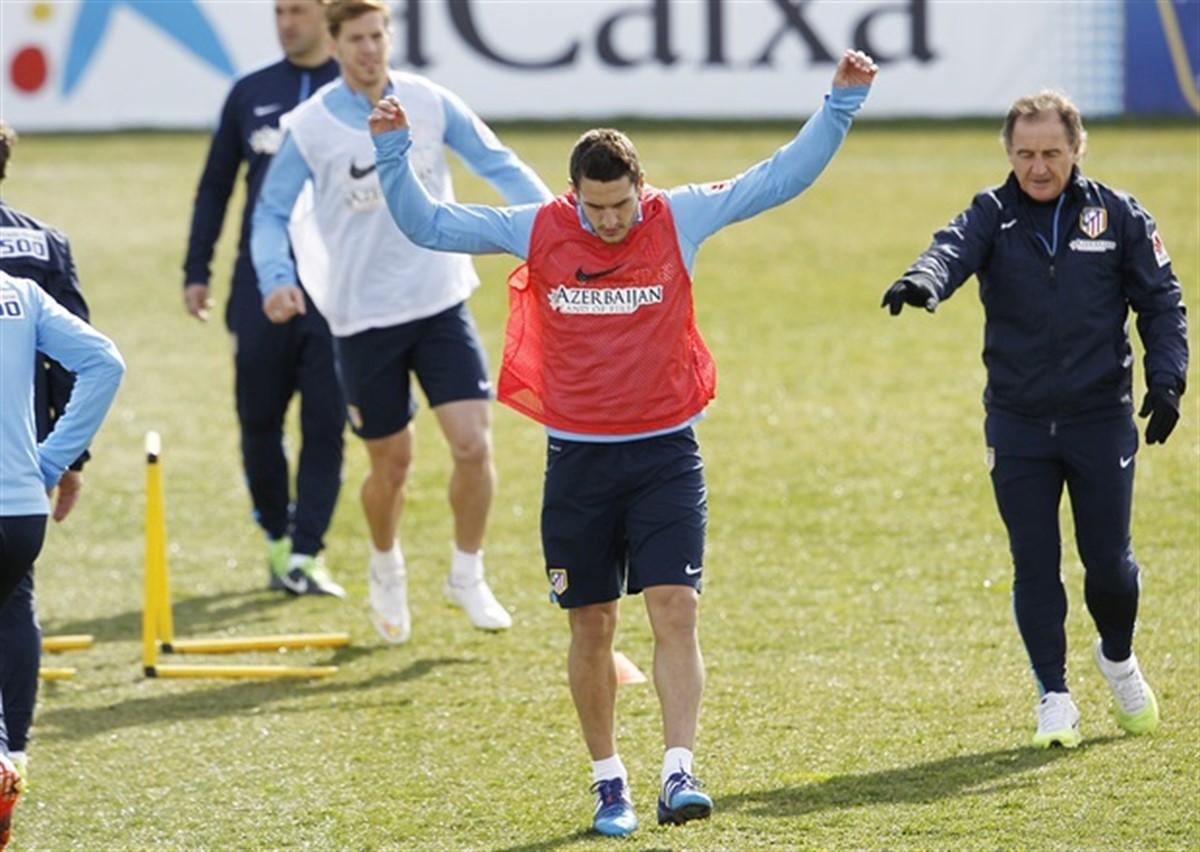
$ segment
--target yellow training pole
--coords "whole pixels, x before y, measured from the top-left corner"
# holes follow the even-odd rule
[[[271,679],[294,678],[320,678],[335,674],[339,668],[335,666],[298,666],[240,665],[230,666],[208,665],[177,665],[165,664],[149,668],[146,673],[148,677],[171,678],[266,678]]]
[[[91,649],[95,638],[91,635],[81,634],[74,635],[43,636],[41,644],[42,650],[46,652],[61,652]]]
[[[155,482],[156,522],[154,526],[155,532],[155,561],[156,569],[155,590],[156,594],[157,626],[156,634],[163,650],[169,652],[174,638],[173,616],[171,599],[165,497],[165,476],[162,469],[161,454],[161,440],[156,432],[151,432],[155,439],[154,461],[151,465]],[[150,454],[148,444],[148,459]]]
[[[157,661],[159,631],[160,603],[159,581],[162,571],[161,559],[163,550],[159,545],[163,523],[163,502],[161,472],[158,462],[161,449],[161,439],[157,432],[151,431],[146,434],[145,443],[147,462],[145,526],[143,622],[143,664],[146,675],[151,676]]]
[[[161,464],[161,438],[156,431],[146,433],[145,445],[147,460],[144,569],[143,666],[145,676],[168,678],[318,678],[330,676],[338,671],[337,666],[211,665],[158,665],[159,649],[166,652],[195,653],[225,653],[250,650],[278,650],[284,648],[344,647],[351,642],[348,633],[318,634],[291,634],[279,636],[174,640],[169,580],[164,481]]]
[[[350,644],[350,635],[346,633],[302,633],[265,636],[254,636],[202,639],[183,639],[173,642],[170,651],[177,653],[209,654],[230,653],[245,651],[267,651],[285,649],[322,648],[331,648],[344,647]]]
[[[76,669],[70,668],[39,667],[39,678],[42,680],[63,680],[73,678],[76,673]]]

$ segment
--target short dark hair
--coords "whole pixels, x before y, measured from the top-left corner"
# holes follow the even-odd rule
[[[390,26],[389,10],[385,0],[334,0],[326,5],[325,12],[328,30],[332,38],[337,38],[343,23],[355,19],[372,12],[379,12],[384,16],[385,24]]]
[[[6,168],[11,152],[17,141],[17,135],[15,131],[4,122],[0,120],[0,180],[4,179],[6,172]]]
[[[1064,126],[1065,132],[1073,153],[1081,157],[1086,153],[1087,133],[1083,126],[1081,112],[1066,94],[1056,90],[1044,89],[1036,93],[1018,98],[1010,107],[1006,116],[1002,131],[1002,142],[1006,151],[1011,151],[1013,133],[1016,121],[1021,117],[1034,118],[1041,113],[1052,113],[1057,114]]]
[[[572,185],[577,187],[583,178],[605,182],[616,180],[622,177],[629,177],[635,184],[643,177],[637,152],[631,140],[622,132],[609,128],[595,128],[584,133],[575,144],[570,159],[570,177]]]

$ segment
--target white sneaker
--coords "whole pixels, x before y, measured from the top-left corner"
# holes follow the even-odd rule
[[[467,586],[461,586],[448,579],[444,587],[444,594],[449,603],[464,610],[473,625],[478,629],[496,631],[509,629],[512,625],[512,618],[506,609],[498,602],[484,578],[480,578]]]
[[[368,596],[372,623],[379,634],[384,640],[392,644],[400,644],[408,641],[411,635],[411,616],[407,600],[406,574],[403,568],[397,567],[391,570],[375,565],[370,565],[368,571]]]
[[[1097,640],[1094,649],[1094,657],[1098,668],[1104,676],[1113,695],[1113,713],[1120,727],[1130,734],[1142,734],[1152,732],[1159,724],[1159,710],[1155,695],[1142,675],[1135,654],[1122,663],[1111,662],[1103,654],[1101,640]]]
[[[1064,692],[1050,692],[1043,695],[1036,708],[1038,726],[1032,742],[1035,747],[1048,748],[1056,745],[1066,748],[1073,748],[1079,745],[1082,739],[1079,726],[1080,714],[1069,694]]]

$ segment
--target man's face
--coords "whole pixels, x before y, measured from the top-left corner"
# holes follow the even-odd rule
[[[583,177],[574,188],[586,219],[596,233],[604,242],[612,244],[619,243],[626,237],[636,218],[643,181],[640,177],[636,182],[627,176],[610,181],[599,181]]]
[[[383,13],[373,11],[343,22],[334,43],[334,53],[340,64],[342,76],[351,87],[358,91],[369,91],[383,86],[386,80],[391,44],[388,23]]]
[[[1064,191],[1078,157],[1078,150],[1070,145],[1064,123],[1055,112],[1042,112],[1035,115],[1018,117],[1014,124],[1008,157],[1021,189],[1035,201],[1053,201]]]
[[[275,20],[278,38],[285,55],[292,59],[301,58],[316,50],[327,35],[323,6],[315,0],[275,0]]]

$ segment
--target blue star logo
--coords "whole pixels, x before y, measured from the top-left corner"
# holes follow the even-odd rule
[[[81,81],[107,31],[114,12],[121,7],[126,7],[160,30],[196,57],[226,77],[233,77],[236,71],[218,36],[197,4],[197,0],[83,0],[75,24],[71,37],[62,87],[63,94],[68,95]]]

